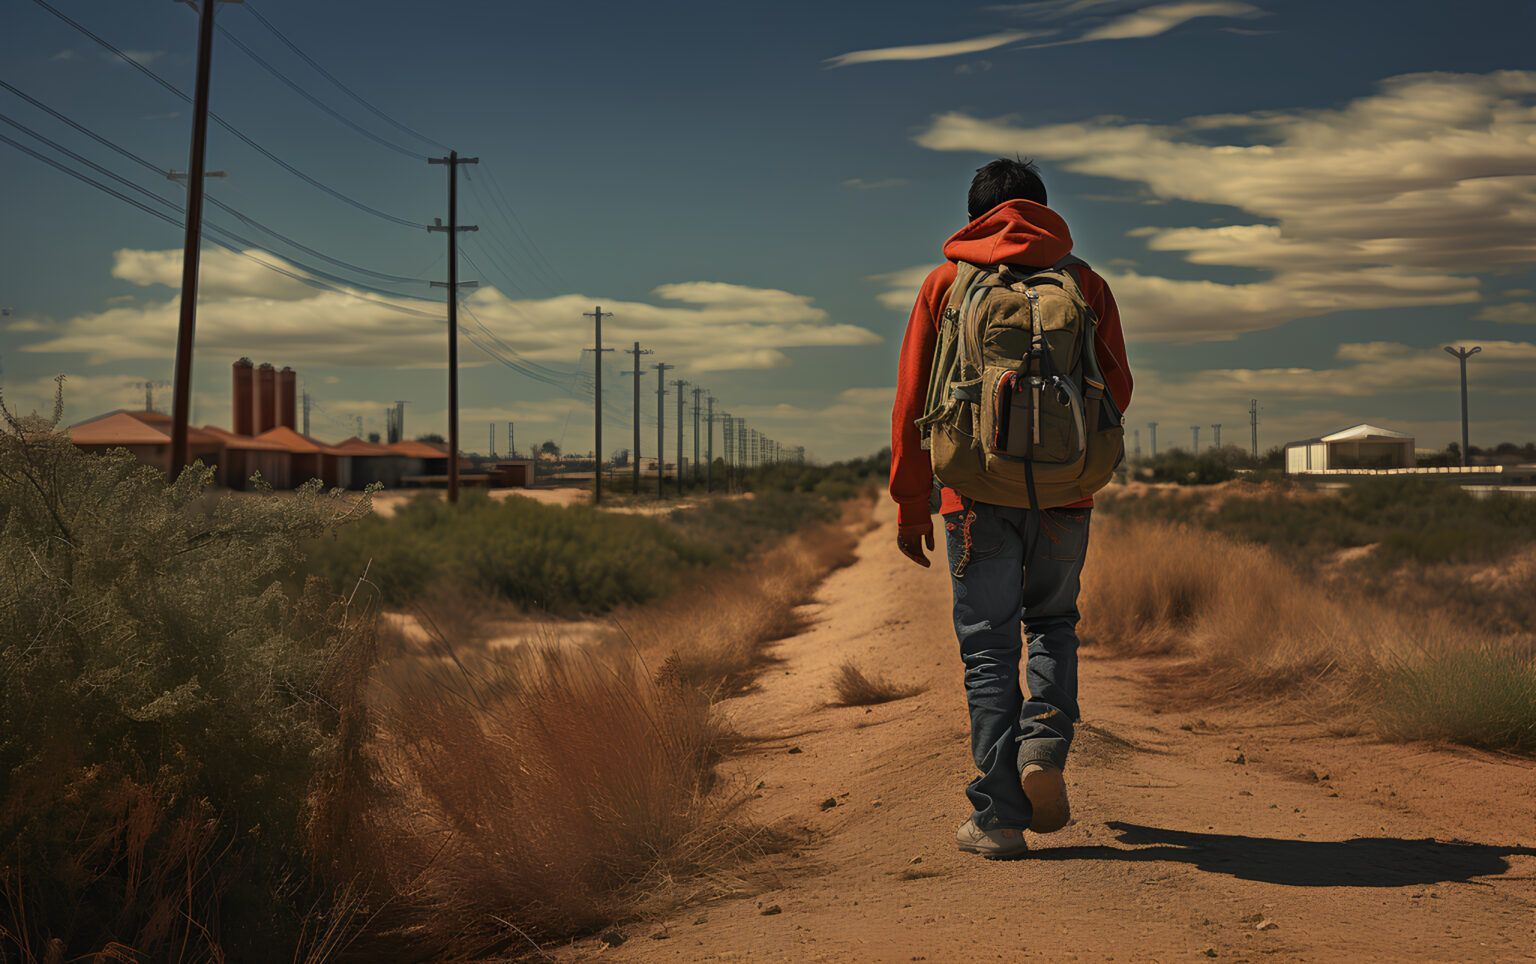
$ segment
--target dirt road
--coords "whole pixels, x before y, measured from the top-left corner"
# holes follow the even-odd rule
[[[856,564],[832,575],[806,613],[810,628],[781,644],[760,689],[726,705],[744,731],[774,737],[731,765],[735,777],[760,790],[752,814],[762,821],[809,830],[812,842],[793,855],[775,890],[687,909],[667,920],[629,927],[622,945],[587,944],[576,951],[634,960],[1145,960],[1536,959],[1536,770],[1529,762],[1462,750],[1390,745],[1332,733],[1298,701],[1278,706],[1159,711],[1149,696],[1151,663],[1086,656],[1082,674],[1085,723],[1070,773],[1076,822],[1060,833],[1031,838],[1032,856],[1019,862],[990,862],[955,851],[951,833],[969,812],[961,791],[970,774],[960,670],[948,619],[948,578],[941,567],[922,572],[890,551],[894,515],[882,509],[880,526],[863,540]],[[869,709],[828,707],[833,672],[848,657],[928,688],[919,696]]]

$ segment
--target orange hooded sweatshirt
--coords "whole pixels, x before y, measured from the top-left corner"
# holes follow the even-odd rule
[[[942,312],[960,260],[981,266],[1005,263],[1038,267],[1050,266],[1073,250],[1067,222],[1049,207],[1027,200],[1007,201],[969,223],[944,243],[943,254],[947,260],[929,273],[921,288],[907,326],[900,355],[892,425],[891,497],[897,502],[900,527],[928,525],[930,495],[933,479],[929,452],[921,448],[915,420],[922,417]],[[1118,310],[1108,285],[1092,269],[1081,269],[1079,277],[1083,294],[1097,315],[1096,350],[1112,399],[1123,413],[1129,406],[1133,387]],[[946,514],[963,508],[959,494],[945,487],[940,512]],[[1091,498],[1072,507],[1091,507]]]

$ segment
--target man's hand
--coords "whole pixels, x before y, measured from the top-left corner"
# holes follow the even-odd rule
[[[914,562],[926,568],[932,565],[924,551],[924,545],[930,553],[935,547],[933,525],[931,520],[923,523],[899,527],[897,542],[899,550]]]

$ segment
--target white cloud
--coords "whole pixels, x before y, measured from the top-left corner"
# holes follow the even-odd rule
[[[1211,0],[1211,2],[1178,2],[1146,7],[1089,30],[1074,42],[1146,38],[1161,35],[1191,20],[1208,17],[1233,17],[1255,15],[1263,12],[1259,8],[1247,3],[1230,0]]]
[[[859,387],[842,390],[827,406],[813,407],[782,403],[771,405],[738,405],[731,407],[732,414],[747,418],[749,427],[754,427],[789,444],[805,444],[809,459],[834,459],[873,453],[890,445],[890,420],[895,387]]]
[[[615,316],[605,333],[611,344],[638,338],[669,362],[702,372],[787,365],[790,349],[877,344],[881,338],[863,327],[832,322],[810,298],[785,291],[718,282],[696,281],[662,285],[654,290],[655,301],[626,301],[575,294],[539,299],[513,299],[490,287],[475,290],[460,323],[473,329],[475,316],[514,350],[534,359],[573,362],[590,340],[592,330],[582,315],[598,303]],[[427,302],[394,302],[389,299],[363,300],[348,293],[315,289],[229,252],[205,253],[199,307],[198,341],[200,357],[262,356],[309,367],[440,367],[444,362],[443,321],[392,311],[397,306],[436,314],[440,307]],[[178,301],[173,297],[105,308],[56,322],[20,317],[9,327],[12,332],[43,335],[20,350],[32,353],[82,353],[93,365],[122,360],[163,358],[175,340]],[[126,250],[115,253],[113,276],[146,287],[176,288],[180,279],[180,252]],[[479,354],[465,342],[466,364]],[[284,264],[268,254],[262,259]]]
[[[835,68],[868,63],[894,61],[917,61],[958,56],[990,50],[1040,35],[1029,31],[1006,31],[957,41],[861,50],[842,54],[828,59],[826,63],[828,67]]]
[[[1536,169],[1531,146],[1536,137],[1536,72],[1502,71],[1483,75],[1419,74],[1388,79],[1377,91],[1338,108],[1189,118],[1180,124],[1153,125],[1112,118],[1034,127],[954,113],[938,116],[917,141],[930,149],[1032,155],[1076,172],[1132,183],[1161,199],[1224,205],[1246,212],[1255,223],[1216,227],[1147,227],[1136,231],[1155,250],[1180,252],[1192,264],[1255,268],[1272,272],[1271,279],[1242,285],[1107,273],[1131,323],[1128,332],[1192,339],[1218,338],[1337,310],[1466,303],[1478,300],[1476,272],[1527,265],[1536,259]],[[1242,141],[1220,135],[1243,132]]]
[[[148,66],[161,58],[165,55],[165,51],[157,50],[153,51],[137,50],[123,50],[124,57],[142,66]],[[112,63],[122,63],[114,54],[103,53],[103,57]]]
[[[1536,324],[1536,303],[1516,301],[1503,304],[1486,306],[1474,316],[1477,320],[1485,320],[1508,324]]]

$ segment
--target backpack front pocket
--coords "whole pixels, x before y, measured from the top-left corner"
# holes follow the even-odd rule
[[[1086,429],[1083,397],[1070,379],[1060,376],[1029,375],[1015,369],[989,369],[985,381],[991,383],[987,406],[989,429],[986,439],[989,450],[998,457],[1056,464],[1071,464],[1081,459],[1086,447]]]

